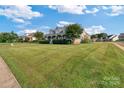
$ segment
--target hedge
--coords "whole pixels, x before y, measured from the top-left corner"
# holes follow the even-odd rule
[[[53,40],[53,44],[71,44],[73,42],[70,40],[63,39],[61,40]]]
[[[52,43],[55,44],[71,44],[73,42],[70,40],[63,39],[59,40],[55,39],[57,40],[52,40]],[[41,40],[40,39],[39,44],[49,44],[51,42],[48,40]]]
[[[93,42],[89,39],[85,39],[80,42],[82,43],[89,43]]]
[[[49,44],[49,40],[41,40],[40,39],[39,44]]]
[[[124,41],[124,39],[119,39],[119,41]]]

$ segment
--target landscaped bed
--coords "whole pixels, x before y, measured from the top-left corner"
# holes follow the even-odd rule
[[[89,43],[91,44],[71,45],[54,45],[46,44],[48,45],[36,44],[14,44],[14,46],[10,46],[10,44],[4,44],[0,45],[0,54],[8,65],[18,81],[22,87],[124,87],[124,52],[120,49],[110,43]]]

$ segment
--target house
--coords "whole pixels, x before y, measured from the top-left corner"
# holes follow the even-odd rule
[[[92,42],[96,42],[98,39],[99,38],[92,38]]]
[[[108,41],[115,41],[119,40],[119,36],[117,35],[111,35],[108,37]]]
[[[83,40],[87,39],[90,40],[91,38],[91,37],[87,32],[83,31],[80,37],[82,41]]]
[[[65,36],[65,32],[66,26],[62,27],[56,27],[55,29],[51,29],[49,30],[49,34],[46,34],[45,37],[47,40],[54,39],[68,39],[66,35]],[[80,36],[81,41],[82,40],[86,39],[90,39],[90,35],[84,31],[83,31],[81,35]]]
[[[33,41],[38,39],[34,36],[34,33],[26,33],[23,39],[25,41]]]
[[[49,30],[49,34],[46,34],[45,37],[47,40],[52,39],[66,39],[65,32],[66,26],[62,27],[56,27],[55,29],[51,29]]]
[[[119,38],[119,40],[124,40],[124,33],[120,33]]]

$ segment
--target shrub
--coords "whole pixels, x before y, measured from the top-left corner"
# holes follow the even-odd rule
[[[71,44],[73,42],[70,40],[63,39],[59,40],[53,40],[53,44]]]
[[[29,43],[38,43],[40,41],[36,40],[34,40]]]
[[[124,39],[119,39],[119,41],[124,41]]]
[[[85,39],[80,43],[90,43],[93,42],[89,39]]]
[[[49,44],[49,40],[41,40],[40,39],[39,44]]]

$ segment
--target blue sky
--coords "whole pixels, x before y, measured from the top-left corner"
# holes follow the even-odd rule
[[[87,6],[81,5],[67,6],[63,5],[55,6],[48,6],[38,5],[34,6],[0,6],[0,32],[9,32],[13,30],[19,34],[29,33],[37,31],[37,30],[42,31],[45,33],[48,33],[48,30],[51,29],[56,28],[54,27],[59,26],[61,27],[65,25],[76,23],[79,23],[86,29],[84,30],[90,34],[94,34],[98,33],[105,32],[109,34],[118,34],[124,32],[124,10],[124,6]]]

